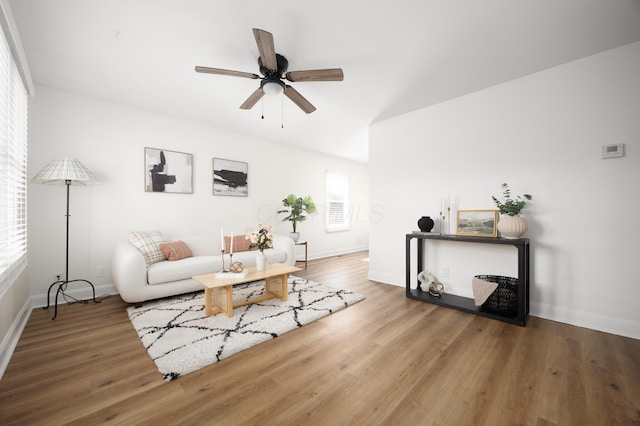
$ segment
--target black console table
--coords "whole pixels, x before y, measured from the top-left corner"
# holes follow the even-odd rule
[[[406,234],[406,297],[422,301],[452,308],[490,318],[518,325],[525,326],[529,313],[529,239],[523,238],[514,240],[499,238],[471,237],[452,235],[432,235],[424,233]],[[439,297],[432,296],[427,289],[421,290],[419,285],[417,289],[411,289],[411,283],[413,279],[417,280],[417,274],[423,270],[424,246],[426,240],[439,240],[453,242],[511,245],[516,247],[518,251],[518,261],[517,314],[510,316],[484,310],[481,306],[475,306],[474,299],[446,293]],[[411,275],[411,239],[417,239],[417,271],[416,275]]]

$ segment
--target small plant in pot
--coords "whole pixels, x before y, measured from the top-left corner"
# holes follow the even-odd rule
[[[511,191],[507,183],[503,183],[501,187],[503,191],[503,195],[504,201],[501,201],[494,196],[492,198],[501,215],[498,225],[498,229],[503,237],[507,239],[516,239],[521,237],[528,229],[527,223],[520,215],[521,211],[532,197],[530,194],[517,195],[512,199]]]
[[[498,209],[501,214],[505,214],[511,216],[515,216],[519,214],[526,204],[528,202],[525,200],[531,200],[532,196],[528,194],[521,195],[516,195],[515,198],[511,198],[511,191],[507,183],[503,183],[501,186],[502,190],[503,190],[504,202],[500,201],[493,195],[492,198]]]
[[[285,208],[276,212],[279,214],[286,214],[288,215],[281,220],[286,221],[290,221],[292,224],[293,232],[289,234],[296,243],[299,238],[299,234],[297,231],[297,224],[307,219],[307,214],[311,214],[316,211],[316,207],[311,197],[308,195],[304,197],[298,197],[293,194],[289,194],[286,198],[282,200],[282,203]]]

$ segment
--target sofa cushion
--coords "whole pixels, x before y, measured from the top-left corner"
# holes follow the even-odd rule
[[[183,280],[190,279],[194,276],[221,270],[221,266],[220,255],[216,256],[196,256],[174,261],[166,261],[155,263],[148,268],[147,275],[147,282],[151,285]]]
[[[130,242],[143,254],[145,261],[147,267],[155,263],[165,260],[166,258],[159,245],[167,242],[162,233],[158,231],[147,232],[133,231],[128,234]]]
[[[176,240],[180,239],[188,245],[194,257],[197,256],[207,256],[220,255],[220,239],[219,234],[217,237],[213,235],[208,235],[204,236],[183,236],[172,238]]]
[[[257,250],[257,248],[251,246],[250,240],[246,239],[244,233],[243,235],[235,236],[233,238],[233,249],[234,253],[246,251]],[[231,237],[225,235],[224,239],[225,243],[225,249],[226,253],[230,253],[230,245]]]
[[[286,252],[282,250],[268,249],[264,251],[264,253],[267,257],[267,258],[268,263],[282,263],[286,261],[287,257],[287,256]]]
[[[167,259],[167,260],[172,261],[180,260],[188,257],[192,257],[192,253],[188,246],[187,246],[183,241],[179,240],[175,242],[165,243],[161,243],[159,247]]]

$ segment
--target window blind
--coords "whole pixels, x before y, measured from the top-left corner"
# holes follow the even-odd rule
[[[26,267],[27,261],[27,127],[28,95],[4,34],[0,32],[0,297]]]
[[[328,232],[348,230],[350,226],[349,221],[349,213],[348,209],[349,203],[349,180],[348,176],[342,174],[331,172],[327,172],[326,177],[326,201],[327,205],[326,212],[326,229]]]

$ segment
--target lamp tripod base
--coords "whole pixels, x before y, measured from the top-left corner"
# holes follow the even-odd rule
[[[99,303],[102,301],[96,299],[95,292],[95,288],[93,284],[89,281],[84,279],[78,279],[74,280],[59,280],[51,284],[48,289],[47,296],[47,306],[42,309],[47,309],[51,306],[50,303],[50,293],[52,288],[56,285],[58,285],[56,292],[54,310],[53,320],[57,317],[58,297],[61,292],[65,296],[66,285],[70,283],[77,282],[83,282],[87,283],[91,286],[92,292],[92,299],[94,303]],[[89,299],[81,301],[76,299],[71,296],[76,302],[87,303]]]

